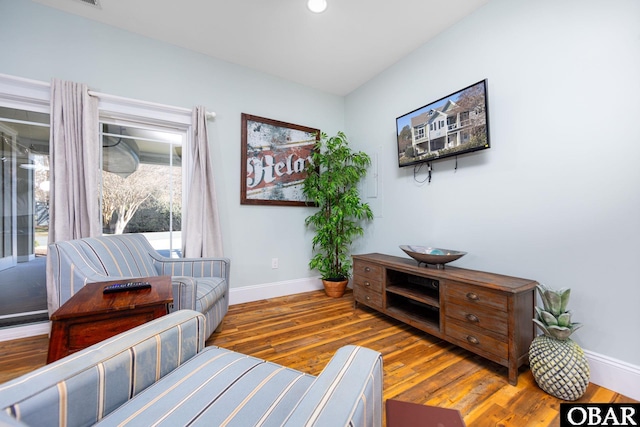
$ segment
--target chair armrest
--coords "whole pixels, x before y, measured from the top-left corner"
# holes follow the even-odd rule
[[[195,278],[187,276],[172,276],[171,279],[172,283],[173,303],[173,310],[187,309],[196,310],[197,287],[197,283]]]
[[[230,258],[173,258],[163,257],[156,254],[149,254],[152,258],[157,271],[159,275],[181,276],[202,277],[224,277],[229,284]]]
[[[339,426],[372,427],[382,425],[382,408],[383,404],[382,391],[383,383],[382,358],[380,353],[363,347],[349,345],[339,349],[305,394],[287,420],[284,425],[292,427],[307,426]]]

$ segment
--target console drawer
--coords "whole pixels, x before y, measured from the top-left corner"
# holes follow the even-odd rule
[[[452,319],[464,324],[496,333],[506,337],[508,332],[508,317],[505,312],[493,310],[488,310],[483,307],[477,307],[472,304],[461,305],[454,303],[450,303],[445,306],[447,319]]]
[[[353,280],[353,286],[354,290],[357,288],[361,288],[365,290],[369,290],[380,293],[382,292],[382,282],[380,279],[376,279],[369,277],[358,275],[354,275]]]
[[[508,311],[508,298],[506,294],[492,291],[488,289],[472,285],[464,284],[456,282],[446,281],[445,299],[446,303],[456,304],[467,307],[471,310],[472,308],[489,311],[499,311],[505,313]]]
[[[476,328],[460,324],[457,321],[452,320],[445,322],[445,334],[451,342],[456,343],[463,347],[472,349],[476,352],[494,356],[492,359],[499,363],[504,363],[508,358],[508,342],[503,338],[495,337]]]
[[[379,265],[358,260],[355,260],[353,264],[353,276],[360,276],[372,280],[382,281],[383,268]]]
[[[356,301],[377,309],[382,309],[382,296],[381,292],[377,292],[370,289],[364,288],[360,286],[354,286],[353,289],[354,294],[354,298]]]

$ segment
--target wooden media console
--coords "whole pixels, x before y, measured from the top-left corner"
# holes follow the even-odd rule
[[[516,385],[519,367],[528,363],[528,350],[536,330],[533,324],[536,281],[449,266],[441,269],[419,265],[412,259],[374,253],[353,256],[353,290],[356,305],[360,303],[442,339],[459,346],[508,368],[509,383]]]

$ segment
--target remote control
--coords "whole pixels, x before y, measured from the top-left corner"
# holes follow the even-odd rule
[[[145,289],[151,287],[151,284],[149,282],[133,281],[131,282],[119,283],[108,285],[103,288],[103,293],[110,293],[124,291]]]

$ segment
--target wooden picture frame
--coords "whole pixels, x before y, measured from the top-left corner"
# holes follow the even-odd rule
[[[302,183],[307,176],[306,169],[310,161],[311,154],[320,138],[321,130],[242,113],[241,146],[241,204],[253,205],[314,206],[313,202],[306,200],[302,191]]]

